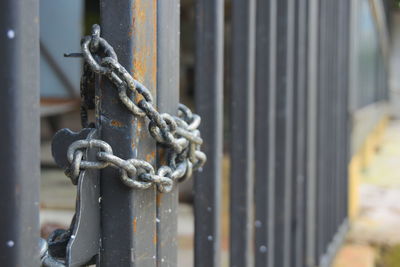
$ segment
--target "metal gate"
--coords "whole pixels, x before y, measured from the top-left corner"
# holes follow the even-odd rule
[[[347,173],[349,138],[348,96],[349,86],[350,0],[197,0],[196,5],[196,39],[195,94],[196,111],[202,118],[201,131],[208,160],[202,171],[194,176],[195,266],[221,266],[221,214],[229,214],[221,208],[223,143],[230,163],[229,195],[230,207],[229,263],[231,267],[254,266],[284,267],[299,266],[329,266],[347,231]],[[39,192],[39,74],[38,0],[2,0],[0,4],[0,57],[3,63],[0,69],[0,79],[3,83],[0,93],[0,120],[3,127],[0,133],[0,192],[1,204],[0,258],[3,266],[39,266],[38,234]],[[115,169],[107,168],[100,171],[100,210],[98,224],[100,228],[100,243],[96,263],[103,266],[177,266],[177,230],[178,186],[168,193],[159,193],[154,186],[145,190],[130,189],[122,186]],[[114,48],[120,63],[140,82],[150,89],[159,112],[176,113],[179,97],[179,59],[180,1],[100,0],[101,34]],[[99,111],[98,125],[102,139],[111,145],[115,155],[125,158],[134,156],[159,166],[163,162],[162,149],[147,132],[147,124],[126,111],[118,102],[118,92],[108,80],[98,83],[97,107]]]

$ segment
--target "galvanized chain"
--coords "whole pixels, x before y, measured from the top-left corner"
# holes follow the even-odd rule
[[[137,189],[146,189],[155,184],[160,192],[170,192],[175,182],[181,181],[186,177],[190,177],[193,170],[198,170],[203,166],[206,160],[206,156],[200,149],[202,142],[198,128],[201,120],[199,116],[191,112],[189,108],[181,104],[178,108],[178,117],[165,113],[159,113],[153,105],[153,99],[149,90],[142,84],[133,78],[129,73],[119,62],[113,47],[104,39],[100,35],[100,29],[99,25],[93,25],[92,36],[85,36],[81,42],[85,67],[96,73],[107,77],[115,86],[118,91],[119,98],[129,111],[138,117],[145,117],[149,119],[148,129],[152,137],[160,144],[164,145],[168,151],[168,165],[161,166],[156,171],[151,164],[143,160],[137,159],[122,159],[113,154],[112,147],[103,140],[80,140],[73,143],[69,148],[67,154],[71,165],[68,174],[75,183],[82,169],[102,169],[110,166],[120,169],[120,180],[129,187]],[[88,148],[99,148],[100,150],[97,155],[97,161],[90,162],[83,159],[83,150]],[[138,99],[140,94],[141,100],[137,103],[132,99]],[[128,97],[128,89],[134,97]],[[83,78],[81,85],[87,84]]]

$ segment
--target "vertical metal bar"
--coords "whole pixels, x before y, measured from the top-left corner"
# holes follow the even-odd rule
[[[159,0],[157,2],[157,101],[159,111],[174,114],[177,112],[179,97],[179,56],[180,6],[180,0],[171,0],[167,1]],[[157,193],[157,232],[156,236],[157,250],[157,266],[162,267],[177,266],[177,257],[178,245],[177,238],[178,200],[179,192],[177,186],[169,193]],[[158,153],[158,164],[166,160],[159,155],[164,155],[164,153]]]
[[[291,210],[292,166],[293,118],[293,89],[294,29],[294,0],[285,0],[283,1],[277,1],[277,36],[276,40],[277,44],[276,79],[276,127],[275,132],[276,136],[275,171],[275,255],[274,266],[281,266],[286,267],[290,266],[291,223]]]
[[[327,153],[326,144],[324,138],[327,134],[327,126],[326,121],[327,111],[326,107],[327,79],[327,55],[328,57],[327,48],[327,30],[327,0],[322,0],[320,3],[320,25],[319,52],[319,69],[320,71],[318,79],[318,117],[317,156],[317,186],[318,190],[317,195],[317,251],[316,251],[319,263],[320,256],[324,254],[327,227],[326,208],[327,205],[326,200],[326,184],[327,180],[326,173],[326,157]]]
[[[340,40],[337,26],[340,16],[338,6],[339,1],[335,1],[333,4],[333,16],[332,23],[333,25],[332,38],[335,38],[332,43],[333,57],[333,64],[334,82],[332,85],[332,102],[334,106],[332,110],[332,124],[334,136],[332,139],[333,140],[332,145],[333,145],[332,154],[332,163],[331,165],[333,178],[332,185],[333,190],[332,205],[332,221],[334,226],[332,232],[331,243],[333,240],[333,238],[338,231],[341,224],[338,220],[337,212],[338,194],[339,190],[338,185],[338,164],[337,155],[340,148],[340,144],[338,139],[340,131],[338,121],[338,115],[339,103],[337,97],[338,93],[339,75],[337,65],[338,67],[338,54],[339,40]]]
[[[195,266],[205,266],[216,267],[220,266],[220,222],[221,186],[223,138],[223,46],[224,40],[223,36],[224,20],[224,0],[198,0],[196,8],[196,59],[195,96],[197,112],[203,118],[201,126],[202,135],[204,142],[204,150],[207,155],[208,159],[207,165],[205,165],[202,173],[196,174],[194,187],[195,233]]]
[[[333,178],[334,171],[332,167],[334,165],[332,156],[337,147],[334,146],[335,130],[333,116],[333,112],[335,105],[333,97],[334,85],[336,81],[335,76],[336,75],[334,67],[334,44],[337,38],[334,38],[333,17],[336,15],[334,9],[334,1],[326,1],[326,28],[325,32],[330,32],[326,36],[326,41],[325,45],[326,47],[325,76],[325,80],[321,86],[324,87],[325,93],[324,97],[325,105],[322,107],[325,111],[326,117],[324,118],[325,128],[325,135],[321,136],[325,158],[324,164],[325,168],[325,172],[321,174],[325,181],[324,190],[325,192],[323,196],[325,200],[324,215],[325,225],[326,227],[324,233],[324,247],[322,253],[325,254],[334,233],[333,230],[334,226],[333,213],[334,193],[333,182]]]
[[[230,265],[240,267],[249,266],[253,266],[253,225],[254,221],[253,214],[253,186],[254,182],[253,171],[253,162],[254,116],[253,110],[254,106],[255,30],[255,20],[256,4],[255,0],[241,1],[236,0],[232,2],[232,74],[231,127],[232,140],[231,145],[231,160],[230,203],[231,221],[230,230]]]
[[[274,130],[275,120],[275,51],[276,47],[274,34],[276,33],[276,0],[269,1],[259,0],[257,2],[256,41],[256,64],[255,93],[255,119],[257,123],[255,126],[255,220],[255,266],[268,266],[268,262],[273,262],[274,244],[273,246],[274,222],[273,218],[274,212],[274,158],[275,148],[274,146],[275,134]]]
[[[341,100],[343,103],[342,115],[343,135],[343,145],[344,149],[341,157],[343,166],[342,171],[342,183],[343,197],[342,216],[345,221],[348,214],[348,165],[350,161],[350,143],[351,129],[350,124],[351,122],[350,115],[351,80],[350,76],[352,64],[352,58],[350,52],[354,50],[351,48],[351,39],[350,35],[352,31],[353,16],[355,11],[352,3],[348,1],[342,0],[342,8],[340,12],[343,12],[343,40],[343,67],[341,71],[343,74],[342,84],[343,96]]]
[[[344,197],[344,182],[347,176],[345,173],[347,167],[343,158],[346,150],[345,137],[345,131],[344,118],[348,107],[344,103],[345,92],[348,90],[345,86],[345,76],[343,70],[349,69],[345,65],[346,60],[345,55],[346,51],[344,51],[345,47],[346,37],[346,11],[342,8],[344,8],[343,0],[340,0],[338,6],[339,4],[339,11],[340,16],[338,20],[338,63],[337,67],[338,77],[338,93],[337,100],[339,104],[337,113],[338,119],[339,135],[338,139],[339,143],[339,149],[337,154],[338,168],[338,202],[337,213],[339,223],[343,220],[343,207],[346,205]]]
[[[304,267],[304,259],[305,213],[305,198],[306,160],[306,114],[306,102],[307,98],[306,86],[307,64],[308,66],[307,57],[306,45],[307,37],[307,1],[301,0],[296,2],[296,21],[295,60],[294,109],[294,142],[293,147],[294,151],[293,156],[293,196],[292,201],[293,239],[291,249],[291,266]]]
[[[339,218],[338,209],[340,201],[339,199],[340,191],[340,164],[340,153],[342,146],[340,140],[340,134],[341,130],[340,121],[340,113],[341,105],[339,95],[340,97],[340,88],[339,88],[342,78],[340,74],[340,68],[339,70],[341,56],[339,50],[341,43],[341,35],[343,34],[338,27],[339,25],[339,20],[341,17],[339,5],[340,5],[340,1],[335,2],[335,6],[334,29],[335,29],[334,33],[336,37],[336,43],[334,47],[335,59],[334,71],[336,80],[333,88],[334,92],[334,103],[335,101],[334,117],[333,117],[335,125],[335,144],[336,148],[334,151],[334,186],[335,190],[334,195],[334,205],[332,210],[335,224],[335,232],[337,232],[342,222]]]
[[[0,2],[0,55],[2,62],[0,69],[0,78],[2,82],[0,93],[0,120],[2,127],[0,134],[0,191],[1,201],[0,208],[2,215],[0,222],[1,229],[0,234],[0,261],[3,266],[39,266],[39,252],[38,248],[39,232],[39,186],[40,182],[39,141],[39,48],[38,1],[34,0],[16,1],[6,0]]]
[[[156,193],[154,187],[146,190],[133,190],[123,185],[118,178],[118,170],[107,168],[101,171],[101,219],[102,231],[101,266],[156,266]],[[151,90],[153,97],[157,99],[156,91],[157,75],[157,26],[156,1],[129,0],[125,1],[103,0],[100,3],[102,34],[114,48],[122,65],[133,74],[134,78],[138,80]],[[148,161],[154,166],[156,159],[155,155],[156,149],[155,142],[148,133],[145,120],[133,116],[119,100],[117,89],[105,78],[101,81],[99,94],[100,106],[98,121],[100,125],[102,139],[111,145],[115,154],[123,159],[133,158],[144,159]]]
[[[318,128],[317,115],[318,71],[319,55],[319,48],[318,44],[319,36],[319,0],[309,0],[308,11],[308,26],[307,45],[308,54],[307,59],[308,63],[307,68],[307,78],[308,82],[307,99],[308,106],[307,113],[307,167],[307,207],[306,250],[306,267],[316,266],[316,234],[317,200],[316,196],[317,182],[317,167],[316,163],[317,159],[317,126]]]
[[[268,173],[268,192],[267,190],[268,198],[268,221],[267,225],[268,231],[267,247],[268,255],[268,266],[272,267],[274,266],[275,246],[275,201],[276,198],[275,193],[275,157],[277,148],[275,143],[276,139],[276,129],[275,131],[276,123],[276,83],[277,77],[276,73],[277,49],[277,42],[271,41],[269,47],[270,60],[269,61],[269,103],[268,101],[269,109],[269,122],[268,126],[269,128],[268,143],[270,144],[268,154],[270,167]],[[277,35],[277,23],[278,19],[277,14],[277,0],[270,0],[270,18],[269,22],[270,26],[270,40],[275,40]]]

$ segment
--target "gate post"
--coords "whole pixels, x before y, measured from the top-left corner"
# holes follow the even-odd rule
[[[156,227],[156,192],[154,187],[144,190],[131,189],[122,184],[118,177],[119,173],[110,167],[101,171],[101,234],[102,244],[100,260],[102,266],[156,266],[156,246],[157,242]],[[120,62],[133,76],[137,80],[142,83],[151,91],[153,98],[157,99],[156,91],[157,77],[157,6],[155,1],[125,0],[127,1],[102,0],[100,4],[102,36],[113,46]],[[156,143],[147,131],[147,124],[144,119],[133,116],[119,100],[118,91],[105,77],[100,83],[99,102],[100,106],[97,117],[101,132],[101,139],[109,143],[116,155],[125,159],[132,158],[144,159],[154,166],[156,159]]]
[[[0,209],[1,213],[0,228],[0,261],[2,266],[39,266],[39,253],[38,249],[39,235],[39,178],[40,168],[39,143],[40,139],[39,130],[39,25],[38,10],[39,4],[37,0],[25,0],[21,1],[3,0],[0,4],[0,57],[2,63],[0,67],[0,79],[2,83],[0,91],[0,122],[2,127],[0,131]]]

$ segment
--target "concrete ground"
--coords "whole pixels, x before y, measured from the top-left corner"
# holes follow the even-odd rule
[[[353,221],[346,243],[339,252],[334,264],[335,267],[400,267],[400,261],[395,261],[391,255],[388,261],[386,251],[390,251],[400,243],[400,132],[400,120],[395,121],[391,121],[383,137],[381,146],[372,160],[371,164],[364,171],[359,189],[360,197],[360,210],[359,214]]]

